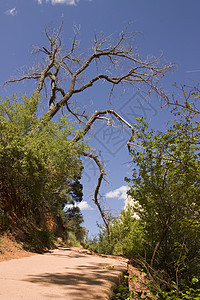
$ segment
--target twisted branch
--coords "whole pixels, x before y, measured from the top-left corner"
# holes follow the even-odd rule
[[[79,45],[77,37],[81,28],[76,28],[70,51],[63,50],[61,35],[63,23],[62,21],[57,31],[50,32],[45,30],[48,43],[47,47],[35,47],[37,53],[41,53],[44,57],[43,61],[45,65],[41,66],[39,70],[35,71],[36,68],[32,68],[24,75],[20,77],[12,79],[6,81],[5,84],[22,81],[28,79],[32,79],[37,81],[37,87],[35,92],[39,94],[45,89],[45,82],[50,79],[49,106],[47,112],[50,119],[59,111],[61,107],[66,106],[69,111],[72,112],[68,103],[70,98],[75,94],[80,93],[91,87],[101,79],[111,85],[110,97],[115,86],[124,83],[134,85],[144,84],[148,88],[149,92],[154,91],[163,99],[167,102],[169,100],[165,92],[159,88],[158,84],[160,79],[170,70],[175,66],[171,63],[161,65],[162,56],[156,58],[152,57],[145,60],[141,60],[136,52],[134,47],[135,37],[135,33],[128,32],[128,26],[120,34],[116,42],[112,42],[111,37],[106,37],[102,34],[96,34],[94,41],[93,52],[84,60],[81,55],[77,53],[79,49]],[[87,81],[83,78],[89,77],[90,72],[85,76],[88,71],[96,65],[98,73]],[[61,91],[62,98],[60,100],[57,96],[56,91]],[[80,76],[84,82],[80,85]],[[120,72],[120,65],[125,70]],[[107,74],[109,69],[110,76]]]
[[[90,129],[95,120],[103,118],[100,116],[105,115],[113,115],[122,123],[123,123],[130,128],[132,133],[131,134],[130,138],[127,144],[129,150],[130,148],[130,142],[135,131],[133,126],[129,124],[129,123],[113,110],[106,110],[102,111],[97,111],[93,113],[93,114],[82,129],[80,131],[72,140],[71,142],[74,143],[78,142],[79,140],[83,138]],[[83,151],[83,155],[93,159],[99,169],[99,176],[97,184],[95,190],[94,194],[94,198],[93,200],[97,207],[99,211],[103,221],[105,225],[109,236],[109,221],[107,217],[105,212],[102,209],[98,199],[100,187],[105,174],[106,174],[100,160],[99,161],[98,156],[90,152],[87,152]],[[106,120],[110,120],[107,117]]]
[[[78,121],[84,123],[84,127],[80,131],[71,141],[72,144],[78,142],[90,129],[95,120],[102,119],[111,120],[106,116],[111,115],[131,129],[131,136],[127,144],[129,150],[131,143],[131,138],[134,133],[134,127],[113,110],[96,111],[89,119],[85,111],[80,115],[70,107],[70,100],[74,94],[78,94],[91,87],[97,82],[101,80],[111,85],[111,90],[109,100],[110,101],[115,86],[122,84],[130,84],[134,86],[144,85],[148,88],[149,92],[154,91],[163,99],[168,100],[166,93],[159,88],[158,84],[161,78],[175,66],[171,63],[167,64],[161,64],[162,57],[154,58],[149,58],[145,60],[140,59],[134,48],[135,34],[128,31],[128,26],[120,34],[117,40],[113,42],[110,37],[106,37],[102,34],[95,34],[93,47],[89,55],[85,58],[78,53],[79,49],[79,45],[77,38],[80,29],[76,28],[74,37],[69,51],[63,49],[61,35],[63,24],[63,20],[57,31],[51,31],[45,30],[48,46],[36,47],[34,53],[40,53],[43,57],[43,65],[31,68],[26,74],[14,79],[7,80],[5,84],[16,82],[20,82],[27,79],[33,79],[37,84],[36,93],[42,97],[42,92],[46,90],[48,98],[49,105],[46,112],[49,116],[50,121],[64,105],[70,113],[78,119]],[[100,173],[94,195],[94,201],[98,208],[107,229],[109,231],[106,215],[101,208],[98,199],[99,190],[105,173],[100,161],[96,155],[91,153],[86,153],[84,150],[83,155],[87,156],[94,160],[99,169]],[[123,65],[123,69],[119,68]]]

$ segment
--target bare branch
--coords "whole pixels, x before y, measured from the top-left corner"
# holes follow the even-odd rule
[[[200,114],[200,105],[199,96],[200,94],[199,83],[198,83],[193,86],[180,85],[178,86],[176,82],[175,82],[173,86],[180,92],[175,94],[173,94],[170,100],[168,97],[165,102],[162,106],[162,107],[169,106],[174,106],[176,109],[181,108],[187,109],[188,111],[189,112],[195,116]]]
[[[131,129],[132,133],[127,145],[130,152],[130,145],[129,145],[133,135],[134,135],[134,127],[131,125],[118,114],[115,111],[111,110],[106,110],[104,111],[97,111],[93,114],[80,132],[73,138],[71,142],[74,143],[78,142],[79,140],[85,136],[85,135],[90,129],[95,120],[103,118],[104,119],[109,120],[108,118],[102,117],[102,115],[109,114],[114,115],[119,121],[123,123]],[[84,151],[82,155],[87,156],[94,160],[98,167],[100,172],[97,184],[95,189],[94,196],[94,201],[97,206],[102,218],[107,230],[109,237],[109,221],[105,213],[102,209],[99,203],[98,197],[99,193],[99,191],[105,172],[100,161],[97,156],[97,155],[90,153]]]
[[[12,79],[8,80],[4,82],[3,86],[10,83],[18,82],[22,81],[26,79],[38,79],[40,78],[40,74],[36,75],[32,74],[33,75],[26,75],[20,78]]]
[[[49,90],[49,108],[47,112],[51,118],[64,106],[68,107],[67,103],[72,96],[76,93],[80,93],[93,85],[97,81],[102,80],[112,85],[109,100],[110,102],[113,90],[116,85],[123,84],[130,84],[134,86],[140,84],[144,84],[150,91],[154,91],[160,95],[162,100],[168,101],[167,95],[158,86],[159,80],[175,65],[171,64],[161,64],[162,56],[157,58],[149,58],[146,60],[141,60],[134,48],[135,38],[135,33],[128,32],[129,25],[120,34],[116,42],[112,42],[111,37],[106,37],[102,34],[95,34],[93,51],[84,61],[80,55],[74,53],[78,51],[79,43],[77,37],[81,28],[76,28],[70,51],[64,51],[62,47],[61,37],[60,37],[63,25],[63,20],[58,30],[50,31],[46,29],[45,32],[48,42],[48,46],[35,47],[44,57],[45,66],[42,67],[40,72],[30,72],[18,78],[6,81],[6,83],[19,82],[29,78],[37,81],[36,93],[41,93],[45,86],[45,81],[51,78],[51,87]],[[92,71],[93,77],[86,81],[84,78],[89,78],[85,74],[91,68],[99,64],[100,68],[96,70],[96,75]],[[55,90],[63,91],[61,100],[56,95]],[[81,76],[84,82],[80,85],[79,80]],[[119,69],[123,65],[124,72]],[[65,88],[67,82],[68,89]]]
[[[132,134],[134,134],[134,127],[130,124],[118,114],[113,110],[108,110],[110,109],[102,111],[97,111],[93,113],[93,114],[82,129],[80,131],[72,140],[72,142],[78,142],[90,129],[95,120],[100,118],[103,115],[110,114],[115,116],[119,121],[123,123],[127,126],[132,130]]]
[[[65,106],[70,113],[80,122],[84,123],[83,127],[75,137],[71,141],[72,144],[78,142],[90,129],[95,120],[100,119],[106,120],[108,124],[113,126],[109,116],[113,116],[126,126],[131,129],[131,136],[127,144],[129,150],[130,150],[134,128],[114,110],[109,109],[101,111],[96,111],[89,119],[85,111],[81,114],[70,108],[70,102],[73,95],[78,94],[91,87],[100,80],[111,86],[111,90],[109,98],[110,103],[114,87],[117,85],[131,84],[133,86],[139,87],[141,84],[149,90],[149,92],[154,91],[166,102],[169,100],[166,94],[158,85],[159,82],[167,72],[173,68],[174,64],[161,64],[162,57],[156,58],[152,57],[145,60],[141,60],[134,47],[135,39],[135,33],[128,32],[128,26],[121,32],[116,41],[111,41],[111,36],[106,37],[102,34],[95,34],[93,49],[84,57],[78,52],[79,44],[77,37],[81,28],[76,28],[72,43],[68,50],[63,50],[61,35],[63,24],[63,19],[57,31],[51,31],[46,29],[45,32],[48,44],[40,47],[35,47],[36,52],[41,54],[43,58],[43,64],[31,69],[20,77],[15,79],[8,80],[4,83],[20,82],[26,79],[33,79],[37,84],[36,93],[40,95],[42,100],[43,91],[46,90],[49,102],[49,106],[47,112],[49,119],[53,118],[60,109]],[[83,155],[87,156],[94,160],[99,169],[100,173],[94,195],[94,201],[98,208],[107,229],[109,231],[108,220],[100,205],[98,200],[99,190],[105,173],[100,161],[96,155],[89,153],[83,152]],[[86,118],[87,122],[84,122]]]
[[[83,155],[90,158],[94,160],[99,169],[100,172],[97,184],[95,190],[94,194],[94,198],[93,200],[99,211],[103,221],[106,227],[109,236],[109,221],[107,217],[105,212],[103,211],[99,202],[98,195],[99,195],[99,191],[103,178],[105,174],[105,172],[101,163],[97,155],[93,154],[94,153],[86,152],[84,150]]]

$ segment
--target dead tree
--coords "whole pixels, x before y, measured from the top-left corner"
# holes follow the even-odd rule
[[[75,111],[72,106],[72,99],[74,95],[81,94],[85,90],[89,88],[94,87],[97,82],[101,81],[110,85],[110,90],[109,101],[116,86],[129,84],[137,88],[146,87],[150,94],[153,90],[163,99],[167,99],[167,96],[163,90],[159,88],[159,81],[165,74],[173,68],[173,64],[162,64],[162,57],[156,58],[152,57],[145,60],[141,60],[135,49],[135,40],[136,34],[128,31],[128,27],[120,33],[116,40],[112,40],[112,37],[105,37],[104,34],[96,34],[89,55],[83,55],[79,53],[79,43],[77,38],[79,33],[79,29],[75,28],[75,33],[69,50],[65,50],[61,36],[63,24],[62,23],[58,30],[45,30],[45,34],[48,42],[46,46],[34,47],[33,53],[38,53],[42,54],[42,63],[32,67],[28,71],[17,78],[12,78],[4,83],[7,84],[14,82],[19,82],[28,79],[35,80],[37,85],[35,92],[43,99],[45,90],[48,100],[48,107],[46,113],[51,120],[61,108],[65,107],[78,121],[84,125],[81,131],[72,139],[72,143],[79,141],[88,131],[96,119],[106,119],[109,125],[113,125],[111,118],[115,117],[131,129],[131,135],[134,131],[134,128],[113,110],[96,111],[90,118],[84,108],[82,112]],[[93,159],[99,168],[100,173],[96,189],[94,195],[94,201],[98,208],[105,224],[108,230],[108,222],[105,214],[100,206],[98,196],[101,183],[105,173],[101,163],[97,156],[91,153],[84,152],[83,155],[87,156]],[[127,145],[129,146],[130,139]]]
[[[199,82],[197,82],[194,86],[182,84],[178,85],[175,81],[173,85],[176,90],[177,91],[172,94],[172,97],[164,99],[165,100],[162,104],[162,107],[169,106],[173,106],[176,110],[181,109],[186,109],[189,113],[195,117],[195,116],[199,116],[200,112],[200,95]]]

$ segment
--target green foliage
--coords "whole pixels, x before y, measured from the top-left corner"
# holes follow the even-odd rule
[[[30,251],[37,251],[42,252],[46,249],[52,249],[54,246],[55,237],[51,231],[46,229],[40,229],[38,230],[34,229],[29,232],[29,236],[30,240],[28,240],[27,249]]]
[[[122,211],[121,215],[113,220],[110,226],[110,238],[113,250],[113,254],[120,254],[128,256],[132,256],[136,257],[141,255],[144,254],[143,252],[144,236],[144,228],[142,224],[139,220],[134,217],[134,213],[132,208],[131,207],[126,211]]]
[[[71,246],[77,247],[81,247],[80,241],[78,240],[74,232],[70,231],[68,233],[68,240]]]
[[[65,212],[65,222],[67,229],[69,232],[73,232],[73,234],[78,242],[81,243],[85,242],[84,241],[84,238],[86,233],[85,228],[81,226],[81,224],[83,221],[83,216],[80,212],[80,210],[79,208],[75,206],[76,207],[70,208]]]
[[[129,288],[129,280],[138,280],[137,276],[136,275],[132,278],[130,278],[130,276],[126,274],[122,277],[120,284],[114,292],[115,293],[111,296],[111,300],[128,300],[135,299],[142,300],[140,299],[152,300],[157,299],[153,294],[147,291],[135,291],[137,290],[130,291]],[[139,283],[143,288],[144,284],[144,283],[139,282]]]
[[[70,196],[73,201],[74,202],[78,202],[82,201],[83,193],[82,191],[83,187],[81,183],[79,181],[80,178],[76,178],[72,181],[68,181],[68,191]]]
[[[113,247],[112,243],[109,242],[108,238],[107,231],[103,226],[99,226],[99,231],[98,235],[94,236],[90,239],[86,241],[85,246],[87,248],[97,253],[112,254],[113,252]]]
[[[111,296],[111,300],[125,300],[125,299],[127,300],[132,299],[132,295],[129,290],[128,285],[128,275],[124,275],[119,286],[118,285],[117,290],[115,290],[113,295]]]
[[[131,178],[125,178],[130,185],[129,195],[134,199],[135,205],[110,222],[110,233],[109,238],[105,229],[101,228],[100,233],[89,244],[90,248],[99,252],[125,255],[139,258],[146,263],[153,277],[154,284],[150,283],[148,287],[150,291],[160,295],[161,299],[199,299],[200,253],[200,192],[200,124],[190,114],[189,106],[176,114],[176,121],[164,132],[157,131],[149,129],[148,124],[141,119],[135,124],[136,130],[135,135],[132,139],[133,148],[130,153],[135,167]],[[123,287],[121,292],[115,295],[115,299],[122,299],[120,293],[124,291]],[[134,299],[140,299],[138,295],[132,295]],[[151,299],[151,295],[146,295],[146,299]],[[125,299],[130,299],[124,293]]]
[[[72,125],[65,115],[59,116],[56,121],[49,121],[47,115],[41,119],[37,118],[39,100],[37,95],[33,95],[31,98],[25,95],[18,98],[14,94],[12,97],[8,97],[0,103],[0,196],[1,222],[3,225],[4,220],[9,219],[10,224],[12,223],[24,224],[23,219],[28,221],[28,223],[34,222],[36,223],[40,222],[39,215],[40,208],[46,207],[55,217],[60,214],[66,203],[72,203],[74,195],[81,201],[82,186],[78,183],[82,172],[82,165],[80,157],[84,144],[78,143],[72,146],[70,142],[73,135],[73,131]]]
[[[184,299],[193,300],[200,300],[200,289],[194,287],[195,284],[198,283],[199,280],[196,278],[192,278],[190,285],[191,286],[187,286],[183,285],[182,287],[177,288],[177,284],[174,282],[172,282],[171,286],[171,290],[168,292],[163,292],[162,295],[162,299],[169,300],[180,300]]]
[[[133,211],[131,207],[126,211],[122,211],[121,215],[117,218],[113,218],[110,222],[109,230],[110,232],[109,238],[106,228],[102,226],[99,226],[99,231],[98,235],[89,240],[87,244],[87,247],[94,252],[107,254],[122,255],[139,257],[143,254],[144,234],[144,228],[140,221],[133,216]]]
[[[147,124],[142,119],[138,120],[138,124],[134,125],[137,129],[132,142],[135,143],[135,147],[130,153],[136,166],[133,170],[133,174],[131,179],[126,179],[130,184],[130,194],[135,201],[139,204],[137,211],[140,217],[140,222],[144,227],[144,246],[146,250],[146,258],[155,268],[164,269],[171,278],[176,278],[177,283],[182,278],[188,280],[196,276],[200,276],[200,242],[199,238],[200,234],[200,225],[199,221],[200,205],[200,195],[199,191],[200,185],[200,125],[198,121],[194,122],[185,109],[182,114],[178,113],[176,117],[179,117],[169,129],[164,132],[150,130]]]

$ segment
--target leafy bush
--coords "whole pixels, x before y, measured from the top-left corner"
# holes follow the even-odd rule
[[[40,213],[43,207],[47,208],[50,212],[56,216],[60,215],[66,203],[72,203],[74,195],[71,190],[71,186],[81,176],[82,168],[82,162],[79,158],[84,144],[78,143],[72,146],[71,141],[73,134],[73,124],[69,121],[65,115],[59,116],[56,121],[49,121],[48,116],[44,116],[41,120],[38,114],[38,106],[39,100],[36,94],[31,97],[25,95],[18,98],[14,94],[12,97],[8,97],[0,103],[0,199],[1,221],[9,220],[9,225],[24,227],[26,223],[30,228],[32,223],[36,223],[39,227],[41,222]],[[79,192],[79,187],[76,183],[76,189],[75,194]],[[43,231],[38,231],[39,236]]]
[[[122,279],[121,277],[121,283],[118,285],[117,289],[116,289],[111,297],[111,300],[124,300],[124,299],[128,300],[132,298],[131,296],[132,296],[129,290],[128,285],[128,277],[130,277],[126,274],[125,274]]]
[[[54,247],[54,244],[55,238],[53,234],[50,230],[46,230],[44,229],[38,230],[34,229],[34,230],[29,232],[29,237],[28,246],[27,246],[29,250],[33,251],[42,252],[47,249],[50,249]]]
[[[178,288],[177,289],[177,284],[176,282],[172,282],[171,286],[171,290],[168,292],[163,292],[162,294],[162,298],[166,300],[180,300],[184,299],[193,300],[199,300],[200,298],[200,289],[196,288],[195,289],[195,284],[198,283],[198,279],[197,278],[193,278],[191,281],[190,286],[185,286],[184,284]]]
[[[138,257],[142,257],[144,248],[143,246],[144,242],[144,229],[142,223],[133,216],[133,212],[131,207],[126,211],[122,211],[121,215],[117,218],[113,218],[110,224],[109,230],[110,232],[109,237],[105,227],[99,226],[99,234],[88,241],[87,246],[90,250],[100,253],[108,254],[132,256]]]
[[[77,238],[74,232],[69,231],[68,234],[68,240],[71,246],[78,247],[80,247],[81,246],[80,242]]]
[[[140,217],[140,221],[144,227],[144,236],[147,261],[151,264],[151,267],[165,270],[171,278],[184,279],[190,280],[194,277],[200,275],[200,271],[197,267],[200,263],[199,259],[200,255],[200,242],[199,238],[200,230],[199,218],[200,206],[199,198],[200,178],[200,147],[199,143],[200,135],[200,126],[198,121],[192,121],[191,115],[183,111],[181,116],[179,116],[179,121],[175,121],[173,125],[163,133],[159,131],[150,130],[147,125],[142,119],[135,125],[137,129],[133,141],[135,146],[131,153],[132,158],[137,167],[133,168],[133,175],[131,179],[127,179],[130,184],[130,195],[139,205],[138,213]],[[192,264],[195,259],[196,267]]]
[[[149,266],[149,272],[153,274],[159,288],[157,292],[163,295],[163,299],[199,299],[200,259],[200,225],[199,221],[200,213],[200,143],[200,126],[199,121],[195,121],[186,107],[181,113],[171,126],[164,132],[149,129],[148,124],[141,118],[135,126],[136,130],[131,142],[134,146],[130,152],[134,165],[132,177],[126,179],[130,186],[129,194],[135,202],[132,211],[124,212],[110,223],[110,235],[104,228],[89,246],[105,253],[124,254],[128,256],[138,257]],[[195,287],[190,283],[193,278],[197,279]],[[134,219],[134,214],[138,215],[140,219]]]

